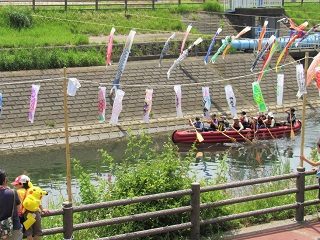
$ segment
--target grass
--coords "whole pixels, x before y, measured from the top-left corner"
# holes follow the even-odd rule
[[[135,29],[138,33],[150,33],[163,31],[167,32],[178,31],[184,31],[185,28],[182,22],[181,13],[199,10],[200,5],[193,5],[189,7],[173,7],[168,9],[151,11],[152,10],[131,10],[126,16],[123,10],[105,11],[83,11],[79,10],[69,11],[53,11],[37,10],[31,14],[33,21],[32,27],[19,29],[10,27],[5,14],[9,7],[4,7],[0,8],[0,18],[2,23],[6,23],[0,26],[0,32],[1,36],[0,47],[5,48],[13,48],[22,47],[71,45],[88,44],[88,40],[89,36],[109,35],[112,26],[116,28],[116,34],[128,34],[131,29]],[[193,28],[192,32],[197,32]]]
[[[320,23],[320,15],[318,14],[320,10],[320,4],[318,3],[312,2],[314,3],[304,3],[302,6],[301,3],[285,3],[284,7],[285,9],[285,14],[289,17],[293,19],[298,25],[304,23],[302,22],[308,21],[309,23],[307,29],[309,29],[315,25]]]
[[[130,9],[125,13],[123,9],[103,10],[98,11],[81,9],[64,11],[65,10],[56,10],[52,7],[38,8],[34,11],[29,7],[17,6],[6,6],[0,7],[0,20],[2,24],[0,26],[0,71],[39,69],[70,67],[99,66],[104,64],[105,53],[105,49],[96,50],[94,46],[90,46],[89,41],[89,36],[105,36],[109,35],[111,28],[115,26],[117,35],[127,35],[133,28],[138,34],[163,32],[161,33],[183,32],[187,29],[183,21],[183,15],[187,13],[191,15],[191,19],[198,20],[196,13],[198,11],[223,12],[222,5],[215,1],[208,1],[201,4],[194,4],[168,5],[168,8],[151,10],[149,9]],[[296,22],[300,24],[307,20],[309,21],[309,28],[320,22],[320,18],[317,14],[320,9],[320,4],[309,4],[291,3],[285,2],[285,8],[286,14]],[[192,28],[191,33],[198,33],[196,29]],[[112,55],[116,57],[116,50]],[[70,50],[70,46],[76,47]],[[89,46],[85,49],[83,45]],[[28,24],[24,24],[27,19]]]
[[[0,48],[38,47],[49,46],[72,45],[80,45],[89,43],[89,36],[109,35],[112,26],[116,28],[116,35],[128,34],[131,29],[135,29],[138,33],[172,32],[184,31],[185,27],[182,21],[181,14],[193,12],[200,10],[208,10],[215,11],[206,4],[198,4],[182,5],[178,6],[172,6],[166,9],[147,10],[137,9],[129,10],[126,15],[123,10],[116,9],[111,11],[77,10],[65,11],[42,9],[40,8],[30,14],[33,20],[33,27],[20,29],[11,28],[5,16],[5,12],[11,7],[0,7],[0,19],[2,23],[0,27],[0,33],[1,39],[0,44]],[[285,3],[285,13],[296,22],[300,24],[307,20],[309,21],[309,28],[320,22],[320,16],[317,14],[320,9],[320,4],[315,4]],[[196,33],[196,29],[192,28],[191,32]],[[27,7],[16,7],[22,9]]]

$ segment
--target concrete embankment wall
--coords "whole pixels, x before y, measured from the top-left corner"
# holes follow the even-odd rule
[[[68,120],[70,139],[71,143],[125,136],[128,128],[135,130],[146,128],[151,132],[170,131],[187,127],[188,119],[202,115],[202,87],[209,86],[212,104],[211,111],[220,114],[224,114],[231,118],[225,95],[224,85],[231,84],[236,96],[236,106],[239,113],[244,110],[250,115],[255,115],[258,109],[252,98],[252,82],[256,80],[258,72],[261,68],[262,62],[258,64],[253,75],[249,70],[255,58],[253,53],[248,54],[227,54],[224,61],[220,55],[214,64],[203,65],[203,57],[190,57],[184,60],[177,68],[172,71],[170,79],[167,79],[167,71],[173,63],[173,59],[164,59],[162,67],[158,67],[158,60],[138,61],[128,61],[120,82],[121,88],[125,93],[123,100],[123,109],[119,118],[119,123],[116,127],[109,125],[114,95],[107,96],[106,120],[103,124],[98,122],[98,106],[97,102],[99,86],[106,86],[108,94],[117,70],[117,64],[106,67],[72,68],[66,70],[66,77],[76,77],[82,84],[75,97],[68,96]],[[3,113],[0,119],[1,126],[0,133],[0,149],[13,149],[64,143],[65,132],[64,127],[65,118],[64,113],[63,79],[64,73],[63,69],[54,69],[50,70],[2,72],[0,76],[1,86],[0,90],[3,95]],[[276,89],[277,75],[274,70],[267,71],[260,84],[268,110],[283,116],[284,109],[292,106],[298,109],[297,116],[301,119],[302,99],[297,99],[296,94],[298,90],[294,58],[288,57],[286,61],[287,65],[280,70],[285,75],[284,106],[276,106]],[[31,89],[31,84],[40,84],[37,107],[33,125],[28,120]],[[143,110],[146,88],[151,88],[154,90],[150,124],[143,123]],[[320,105],[319,91],[313,83],[308,86],[307,107],[316,110]],[[182,104],[183,118],[176,118],[175,99],[175,93],[173,88],[175,84],[182,84]],[[274,55],[271,67],[274,67],[278,55]]]

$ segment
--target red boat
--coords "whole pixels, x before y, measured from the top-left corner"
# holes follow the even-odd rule
[[[266,139],[277,138],[285,136],[290,135],[291,131],[296,132],[301,129],[301,122],[297,120],[293,126],[279,126],[272,128],[263,128],[259,129],[256,133],[251,129],[247,129],[243,130],[239,133],[233,130],[228,130],[224,132],[216,131],[203,132],[199,132],[202,136],[204,140],[201,142],[206,143],[229,143],[237,141],[241,142],[242,141],[246,141],[255,139],[259,139],[261,140]],[[193,130],[176,131],[172,134],[172,141],[175,143],[192,143],[197,141],[196,132]]]

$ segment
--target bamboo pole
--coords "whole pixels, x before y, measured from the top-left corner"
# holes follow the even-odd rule
[[[300,154],[300,155],[304,155],[304,150],[305,132],[305,124],[306,106],[306,102],[307,94],[304,93],[302,97],[303,97],[303,101],[302,116],[301,136]],[[307,74],[308,64],[309,52],[306,52],[305,57],[305,67],[304,71],[305,75],[305,83],[307,80]],[[304,161],[300,160],[300,167],[303,167],[303,162]]]
[[[68,201],[71,203],[72,203],[72,199],[71,182],[71,171],[70,156],[69,141],[68,122],[68,117],[67,98],[67,82],[66,73],[66,69],[64,66],[64,84],[63,88],[64,98],[64,113],[65,129],[65,133],[66,151],[66,163],[67,167],[66,171],[67,171],[66,175],[67,181]]]

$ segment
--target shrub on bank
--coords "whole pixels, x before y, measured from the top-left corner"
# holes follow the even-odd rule
[[[103,56],[94,48],[89,48],[80,50],[76,48],[71,48],[67,50],[62,49],[58,48],[36,48],[32,49],[20,49],[13,51],[9,50],[3,51],[0,55],[0,71],[14,71],[36,69],[50,69],[68,67],[100,66],[104,64],[105,60]]]

